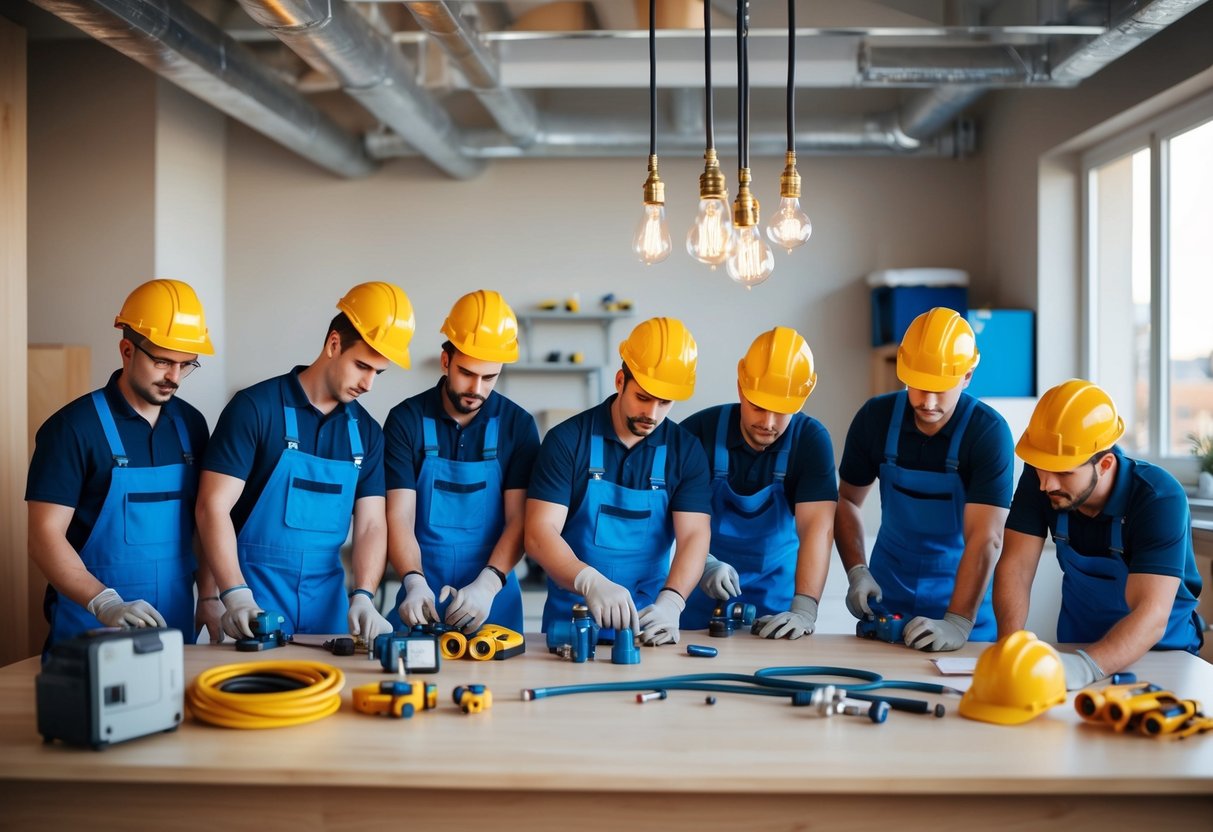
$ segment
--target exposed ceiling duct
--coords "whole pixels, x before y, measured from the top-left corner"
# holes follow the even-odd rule
[[[415,69],[396,45],[350,5],[339,0],[239,0],[247,13],[316,70],[330,74],[340,83],[344,91],[448,175],[465,179],[478,173],[482,165],[461,152],[458,130],[446,111],[417,83]]]
[[[515,0],[474,3],[375,0],[365,13],[344,0],[239,0],[252,22],[225,0],[187,0],[208,14],[194,12],[180,0],[33,0],[38,4],[159,72],[217,107],[330,170],[349,176],[365,174],[376,159],[417,154],[457,179],[474,176],[488,159],[645,155],[648,123],[628,91],[647,88],[647,33],[634,20],[632,5],[615,2],[541,4]],[[888,108],[886,94],[874,112],[816,107],[796,124],[799,153],[896,154],[960,157],[974,151],[974,129],[960,115],[986,91],[1006,87],[1071,87],[1205,2],[1201,0],[1114,0],[1110,2],[995,0],[949,0],[937,6],[878,0],[816,1],[804,7],[817,25],[797,28],[797,86],[838,91],[833,102],[859,89],[906,90],[900,104]],[[674,100],[658,142],[663,155],[702,155],[703,30],[674,28],[658,31],[658,83]],[[781,88],[786,79],[787,32],[781,28],[782,3],[754,4],[750,34],[750,84],[755,90]],[[342,91],[378,121],[366,125],[365,149],[309,103],[297,89]],[[295,78],[297,90],[237,40],[273,44],[277,39],[315,70]],[[772,117],[755,116],[750,150],[753,155],[783,155],[786,139]],[[713,63],[720,91],[731,84],[736,71],[728,49],[719,48]],[[709,0],[723,24],[713,35],[725,46],[733,1]],[[733,149],[736,138],[724,129],[716,134],[719,149]],[[932,9],[937,19],[918,18],[905,9]]]
[[[39,6],[140,63],[228,115],[326,169],[344,177],[363,177],[375,168],[358,139],[340,128],[299,92],[258,61],[250,50],[179,0],[33,0]]]

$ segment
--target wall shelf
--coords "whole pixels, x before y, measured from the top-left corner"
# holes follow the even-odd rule
[[[593,406],[605,393],[603,386],[604,381],[603,364],[595,363],[544,362],[535,360],[532,335],[533,329],[540,325],[595,325],[601,331],[603,361],[608,360],[612,353],[611,325],[617,320],[631,318],[633,312],[611,312],[595,311],[578,313],[555,310],[539,310],[517,316],[521,332],[523,353],[521,361],[510,366],[504,377],[513,374],[556,375],[561,374],[585,376],[588,405]]]

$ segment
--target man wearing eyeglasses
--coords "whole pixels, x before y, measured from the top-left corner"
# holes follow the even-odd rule
[[[284,615],[284,633],[349,633],[370,639],[392,629],[372,603],[387,563],[383,431],[357,400],[392,362],[408,369],[408,345],[416,328],[411,303],[402,288],[382,281],[358,284],[336,303],[339,311],[328,326],[320,355],[310,364],[239,391],[221,413],[204,461],[196,515],[205,558],[220,591],[206,614],[221,618],[222,631],[233,638],[252,637],[251,623],[260,611],[268,609]],[[353,590],[348,597],[340,554],[353,518]]]
[[[206,448],[208,433],[203,415],[175,396],[181,381],[199,366],[197,354],[213,354],[202,306],[190,285],[177,280],[153,280],[133,290],[113,324],[122,331],[119,349],[122,365],[102,388],[73,401],[50,417],[39,429],[29,471],[26,494],[31,558],[49,580],[44,607],[51,628],[45,648],[98,626],[130,627],[170,626],[179,629],[190,643],[198,629],[194,598],[194,504],[198,480],[197,460]],[[213,594],[213,583],[203,570],[198,577],[201,594]]]
[[[1149,650],[1183,650],[1197,654],[1203,643],[1203,622],[1196,610],[1202,583],[1194,558],[1188,499],[1180,483],[1164,469],[1126,456],[1116,444],[1126,429],[1109,394],[1091,382],[1073,378],[1044,393],[1014,451],[1026,463],[1007,517],[1002,555],[995,572],[993,601],[1000,637],[1025,627],[1031,588],[1047,534],[1052,535],[1063,575],[1057,641],[1084,644],[1085,648],[1061,654],[1068,690],[1080,689],[1134,663]]]

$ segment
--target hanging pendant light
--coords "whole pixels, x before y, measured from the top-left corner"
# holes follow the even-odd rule
[[[795,81],[795,15],[794,0],[788,0],[788,53],[786,117],[787,121],[787,148],[784,168],[780,181],[780,207],[775,213],[767,229],[767,235],[771,242],[786,249],[789,253],[795,248],[805,243],[811,235],[812,226],[808,216],[801,208],[799,200],[801,189],[801,178],[796,167],[794,99]]]
[[[733,208],[733,219],[736,230],[736,243],[726,262],[726,269],[730,278],[748,289],[767,280],[774,269],[774,255],[759,231],[760,209],[758,201],[750,191],[749,146],[748,21],[748,0],[738,0],[737,9],[739,172],[738,192]]]
[[[648,266],[665,260],[673,249],[665,214],[664,185],[660,178],[656,150],[656,66],[655,43],[655,0],[650,0],[649,5],[650,112],[650,144],[648,162],[648,176],[643,187],[644,212],[633,237],[633,250],[640,260]]]
[[[692,257],[714,269],[726,261],[734,246],[734,231],[728,201],[726,180],[720,168],[714,144],[713,91],[711,72],[711,2],[704,2],[705,106],[706,124],[705,167],[700,179],[699,210],[686,238],[686,250]]]

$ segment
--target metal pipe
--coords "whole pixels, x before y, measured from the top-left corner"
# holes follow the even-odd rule
[[[368,175],[375,166],[356,137],[346,132],[255,58],[250,50],[233,39],[180,0],[33,0],[37,5],[143,65],[235,119],[337,175],[350,178]]]

